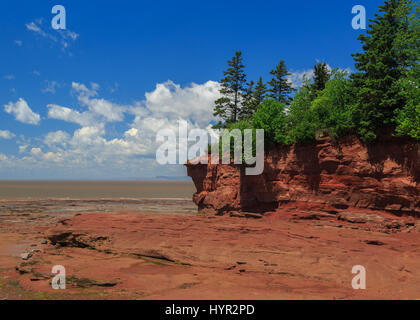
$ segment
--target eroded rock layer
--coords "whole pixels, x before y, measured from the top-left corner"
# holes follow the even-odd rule
[[[243,166],[235,165],[197,165],[187,164],[188,174],[194,181],[197,191],[193,198],[200,211],[210,214],[237,214],[241,212],[263,213],[269,211],[274,211],[285,205],[302,206],[306,209],[323,209],[327,211],[361,209],[382,210],[397,214],[420,215],[420,150],[418,142],[388,138],[367,146],[355,137],[347,137],[335,142],[328,138],[321,139],[312,144],[287,147],[278,147],[266,153],[264,173],[258,176],[246,176]]]

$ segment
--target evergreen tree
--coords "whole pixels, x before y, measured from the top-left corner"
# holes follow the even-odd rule
[[[415,10],[409,19],[410,23],[408,35],[405,40],[401,37],[401,43],[407,43],[411,44],[411,47],[418,50],[408,50],[415,54],[411,57],[412,63],[412,67],[408,68],[407,73],[407,77],[400,82],[400,91],[404,96],[407,104],[400,110],[396,111],[396,135],[409,137],[420,140],[420,3],[418,3]]]
[[[256,85],[254,93],[254,98],[256,101],[258,106],[264,101],[266,93],[267,93],[267,87],[265,83],[264,84],[263,79],[264,78],[260,77]]]
[[[331,74],[326,63],[318,62],[318,64],[314,66],[314,79],[313,88],[315,92],[319,92],[325,89],[325,86],[331,76]]]
[[[388,0],[379,8],[379,12],[383,15],[375,14],[375,19],[371,20],[366,34],[360,35],[358,39],[362,42],[364,52],[353,55],[356,67],[360,72],[352,75],[357,93],[357,100],[354,113],[356,122],[359,127],[359,131],[364,141],[371,141],[376,139],[378,132],[394,126],[394,114],[404,106],[406,101],[400,90],[399,83],[413,63],[413,57],[419,49],[414,43],[409,19],[412,9],[412,0]]]
[[[243,99],[243,105],[241,109],[240,117],[240,120],[247,119],[251,118],[252,117],[254,105],[255,105],[254,96],[254,81],[251,80],[248,84]]]
[[[270,97],[279,102],[287,104],[291,101],[289,94],[294,91],[291,84],[287,78],[290,74],[287,69],[284,61],[282,59],[273,71],[269,73],[274,76],[268,83],[270,87],[268,90]]]
[[[228,69],[224,73],[224,77],[221,81],[221,87],[220,92],[222,96],[221,98],[215,101],[214,116],[220,117],[224,123],[220,122],[214,128],[220,128],[229,123],[233,123],[237,122],[240,115],[246,83],[246,75],[244,71],[245,66],[242,61],[242,51],[236,51],[234,57],[228,61]]]
[[[264,100],[267,90],[266,86],[263,81],[262,77],[260,77],[254,89],[254,83],[255,82],[251,81],[246,92],[244,100],[244,104],[242,116],[243,119],[250,119],[253,115],[258,109],[261,104]]]

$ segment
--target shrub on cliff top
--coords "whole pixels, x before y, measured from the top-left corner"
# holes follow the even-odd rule
[[[279,144],[289,144],[290,142],[288,136],[289,121],[285,111],[285,104],[276,101],[272,99],[270,99],[263,102],[257,111],[253,116],[252,124],[255,128],[264,130],[265,138],[265,144],[269,147],[276,143]]]

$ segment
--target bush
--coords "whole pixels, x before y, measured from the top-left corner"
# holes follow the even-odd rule
[[[394,113],[396,114],[395,121],[396,124],[395,135],[400,136],[405,136],[420,140],[420,79],[413,77],[409,77],[400,81],[400,89],[402,93],[405,97],[407,104],[400,110],[398,110]]]
[[[254,128],[259,129],[263,129],[265,137],[265,144],[270,147],[277,143],[278,144],[289,144],[290,142],[288,139],[288,133],[289,123],[287,115],[285,111],[285,105],[272,99],[264,101],[260,106],[253,116],[252,123]]]
[[[348,134],[350,130],[354,127],[352,120],[351,105],[352,97],[351,82],[347,77],[347,71],[334,71],[332,79],[326,83],[325,89],[319,93],[318,97],[311,103],[311,108],[316,117],[317,129],[328,133],[333,139]]]
[[[295,96],[292,102],[288,111],[288,116],[290,120],[290,124],[287,141],[290,142],[304,143],[309,142],[315,140],[317,128],[318,128],[317,119],[316,115],[311,108],[312,97],[312,93],[311,89],[309,85],[303,85]]]

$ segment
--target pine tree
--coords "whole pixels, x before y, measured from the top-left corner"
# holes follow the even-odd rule
[[[244,119],[248,119],[252,117],[254,105],[255,105],[254,94],[254,81],[251,80],[248,84],[243,99],[243,105],[241,109],[240,120]]]
[[[256,100],[257,106],[257,107],[264,101],[266,93],[267,93],[267,87],[265,83],[264,84],[263,79],[264,78],[260,77],[256,85],[254,93],[254,99]]]
[[[412,0],[388,0],[379,8],[379,12],[383,15],[375,14],[375,19],[371,20],[366,34],[360,35],[358,39],[362,42],[364,52],[353,55],[356,67],[360,72],[352,75],[357,93],[357,99],[355,111],[355,121],[359,127],[359,131],[364,141],[373,141],[381,131],[387,131],[394,126],[394,114],[405,105],[405,99],[399,88],[399,83],[413,63],[412,57],[416,55],[415,51],[419,49],[412,42],[409,17],[412,10]]]
[[[268,89],[269,95],[273,99],[282,103],[288,104],[291,100],[289,94],[294,91],[291,84],[287,78],[290,74],[287,69],[284,61],[282,59],[273,71],[269,73],[274,76],[271,81],[268,82],[270,88]]]
[[[254,89],[254,82],[252,81],[248,84],[248,88],[244,100],[244,105],[241,119],[250,119],[254,113],[258,110],[258,108],[264,100],[267,90],[266,86],[263,81],[262,77],[260,77]]]
[[[314,66],[314,78],[313,89],[315,92],[319,92],[325,89],[325,86],[331,76],[331,74],[326,63],[318,62],[318,64]]]
[[[236,51],[234,57],[228,61],[228,69],[224,73],[224,77],[221,81],[221,87],[220,92],[222,96],[221,98],[215,101],[214,116],[220,117],[223,122],[219,122],[214,128],[220,128],[229,123],[234,123],[238,121],[241,111],[246,82],[246,75],[244,71],[245,66],[243,64],[242,51]]]

